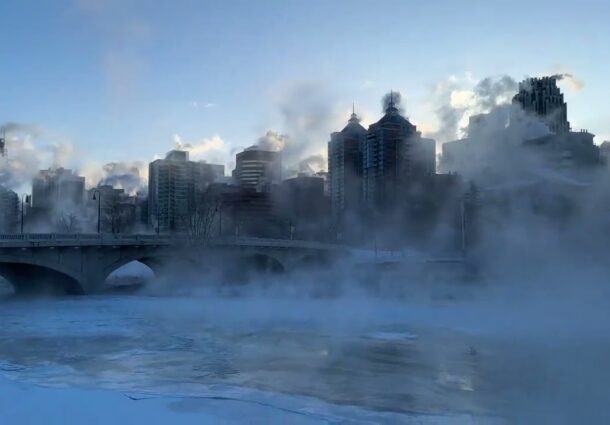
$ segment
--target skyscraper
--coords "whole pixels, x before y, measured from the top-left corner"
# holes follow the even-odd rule
[[[328,167],[332,214],[336,220],[340,218],[346,210],[355,210],[361,205],[363,189],[363,150],[366,140],[366,130],[361,124],[356,114],[352,113],[347,125],[339,132],[332,133],[330,142],[328,144]]]
[[[187,215],[210,184],[224,176],[224,166],[220,165],[201,162],[189,161],[189,156],[187,151],[172,150],[168,153],[165,159],[156,160],[149,164],[149,180],[148,209],[149,225],[161,232],[172,231],[181,231],[185,229]]]
[[[371,125],[367,131],[365,147],[363,153],[363,193],[366,204],[377,209],[384,209],[393,205],[403,199],[409,185],[421,177],[433,175],[435,171],[435,140],[422,138],[416,127],[400,114],[391,98],[384,115],[379,121]]]
[[[535,114],[540,117],[542,121],[546,123],[550,130],[555,133],[564,133],[570,131],[570,124],[567,118],[567,105],[562,94],[557,85],[558,76],[553,76],[539,78],[530,78],[525,80],[519,84],[519,91],[513,98],[513,103],[518,104],[526,111]]]
[[[17,228],[19,217],[19,196],[13,191],[0,186],[0,232],[5,233],[12,233],[19,230]]]
[[[274,184],[279,184],[281,177],[281,161],[280,152],[263,150],[256,146],[251,146],[236,155],[236,166],[233,176],[236,181],[240,186],[248,188],[254,188],[258,190],[263,190],[267,189]]]

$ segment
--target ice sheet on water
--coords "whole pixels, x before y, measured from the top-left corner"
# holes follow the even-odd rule
[[[425,311],[390,302],[377,306],[364,301],[233,299],[201,299],[130,297],[89,297],[85,299],[56,300],[24,305],[6,304],[0,314],[6,325],[0,334],[4,341],[11,341],[2,354],[23,361],[27,368],[17,371],[20,380],[56,386],[62,384],[73,387],[98,388],[126,393],[145,401],[189,400],[195,403],[213,400],[257,406],[279,417],[289,414],[324,423],[342,421],[355,423],[474,423],[463,415],[443,416],[447,412],[480,411],[463,402],[459,383],[449,380],[442,383],[446,398],[438,395],[432,379],[437,362],[449,363],[449,373],[462,373],[462,359],[467,348],[460,336],[456,336],[455,352],[437,348],[447,339],[432,328],[421,328],[439,317],[434,309]],[[436,359],[430,364],[418,353],[427,347]],[[435,413],[435,415],[410,415],[403,412],[412,411]],[[73,365],[75,370],[62,370],[60,365]],[[415,403],[408,397],[417,388]],[[216,381],[231,385],[209,386]],[[268,393],[259,392],[254,388],[264,388]],[[456,399],[451,407],[446,400]]]
[[[4,423],[57,424],[90,423],[93,419],[97,423],[198,424],[240,423],[249,418],[258,418],[268,424],[327,424],[332,423],[367,424],[418,424],[425,425],[502,424],[499,420],[491,418],[474,418],[470,415],[421,415],[371,411],[357,407],[333,405],[309,398],[289,396],[229,386],[211,386],[208,394],[183,392],[169,393],[125,393],[123,397],[118,392],[104,391],[90,391],[72,388],[47,388],[11,381],[0,377],[0,420]]]
[[[381,331],[377,331],[379,332],[374,332],[364,335],[364,338],[381,341],[396,342],[410,342],[416,339],[417,335],[407,332],[399,332]]]

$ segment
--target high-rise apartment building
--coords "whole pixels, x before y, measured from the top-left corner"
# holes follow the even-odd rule
[[[400,114],[394,103],[390,101],[382,118],[370,126],[367,132],[365,146],[363,153],[363,190],[364,200],[368,206],[378,209],[384,209],[392,206],[403,199],[408,186],[420,178],[433,175],[436,169],[435,140],[422,138],[416,127]]]
[[[234,171],[233,176],[238,185],[247,188],[253,188],[259,190],[266,190],[275,184],[279,184],[281,180],[281,156],[280,152],[263,150],[256,146],[251,146],[236,155],[236,167]]]
[[[570,124],[567,118],[567,105],[557,83],[558,76],[548,76],[540,78],[530,78],[525,80],[519,84],[519,91],[513,98],[513,103],[518,104],[527,112],[537,115],[549,128],[554,133],[564,133],[570,131]]]
[[[165,159],[156,160],[149,164],[148,221],[149,225],[161,232],[176,231],[181,231],[185,230],[188,211],[192,210],[195,204],[202,196],[208,185],[224,176],[224,166],[202,162],[189,161],[188,151],[173,150],[168,153]]]
[[[361,124],[356,114],[352,113],[347,125],[341,131],[332,133],[330,142],[328,144],[328,162],[329,184],[332,214],[335,219],[339,219],[347,209],[353,211],[360,206],[363,194],[363,151],[366,140],[366,130]]]

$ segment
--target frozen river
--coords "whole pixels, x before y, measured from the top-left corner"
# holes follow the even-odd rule
[[[532,326],[533,307],[521,306],[521,310],[498,313],[498,306],[482,306],[470,300],[439,300],[426,302],[358,297],[327,299],[301,297],[235,296],[231,297],[110,295],[106,296],[27,300],[8,297],[0,300],[0,377],[38,386],[78,389],[110,390],[137,404],[152,398],[182,400],[181,418],[190,420],[211,410],[235,415],[235,402],[253,416],[265,415],[265,422],[294,423],[305,420],[315,423],[524,423],[526,418],[554,417],[555,421],[585,412],[599,414],[597,402],[605,401],[605,394],[591,400],[591,406],[579,406],[566,382],[580,376],[578,395],[610,376],[607,372],[592,374],[589,367],[593,361],[605,366],[608,344],[598,342],[599,335],[593,331],[574,340],[570,329],[555,321]],[[184,400],[207,400],[208,405],[199,411]],[[571,411],[556,413],[564,397],[571,400]],[[577,370],[565,358],[589,363]]]

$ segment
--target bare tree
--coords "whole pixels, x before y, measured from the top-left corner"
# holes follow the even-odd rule
[[[72,212],[60,212],[57,222],[58,228],[62,231],[67,233],[71,233],[76,230],[76,226],[78,217]]]
[[[106,228],[109,229],[111,233],[118,233],[125,232],[127,226],[129,222],[129,213],[124,206],[119,203],[115,202],[106,207],[104,210],[104,216],[103,220]]]
[[[189,207],[184,219],[184,226],[189,237],[195,243],[203,245],[207,245],[212,235],[215,222],[221,206],[219,197],[208,193],[204,193],[197,195]]]

